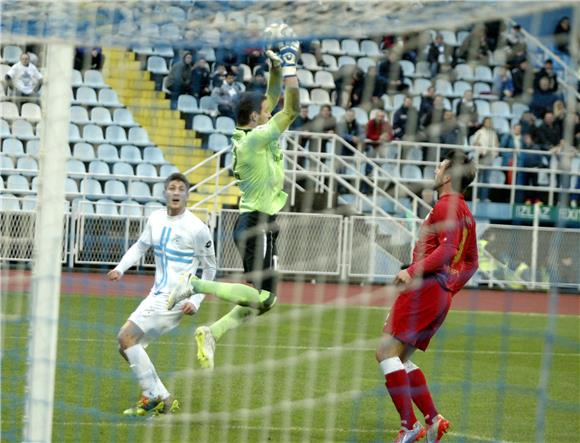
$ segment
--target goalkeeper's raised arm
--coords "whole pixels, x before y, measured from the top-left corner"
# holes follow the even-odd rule
[[[279,54],[271,50],[265,51],[270,61],[271,66],[266,97],[270,113],[273,110],[278,102],[281,91],[282,77],[285,90],[284,105],[283,109],[272,118],[273,122],[281,133],[286,130],[298,115],[300,110],[299,89],[299,84],[297,78],[297,61],[299,54],[299,41],[284,42],[280,45]]]

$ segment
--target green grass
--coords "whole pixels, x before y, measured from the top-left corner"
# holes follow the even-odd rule
[[[148,350],[163,380],[183,405],[179,414],[150,421],[123,418],[119,413],[135,401],[140,393],[129,369],[117,353],[116,332],[140,300],[122,297],[64,296],[61,303],[53,442],[137,442],[146,441],[241,442],[368,442],[391,441],[396,432],[398,417],[387,395],[373,354],[385,315],[384,310],[364,307],[281,305],[256,321],[227,335],[217,346],[216,369],[212,374],[196,368],[193,334],[195,325],[213,320],[230,308],[224,303],[206,302],[198,316],[184,319],[179,328],[150,346]],[[427,353],[417,353],[413,360],[424,369],[440,411],[453,422],[453,432],[445,441],[535,441],[540,370],[548,320],[546,316],[457,312],[452,311]],[[580,405],[580,318],[563,316],[557,318],[554,352],[549,374],[544,434],[546,442],[578,441]],[[26,371],[26,348],[27,322],[14,319],[4,324],[3,336],[1,441],[21,441]],[[17,305],[18,296],[4,296],[4,312],[25,311]]]

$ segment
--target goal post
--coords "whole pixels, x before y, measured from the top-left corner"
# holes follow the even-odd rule
[[[28,356],[27,388],[23,442],[51,442],[53,410],[61,280],[63,229],[65,214],[65,192],[66,164],[68,148],[68,128],[70,112],[73,48],[71,44],[50,44],[47,50],[46,76],[47,80],[43,88],[42,101],[43,117],[42,121],[38,197],[35,242],[29,315],[30,322]]]

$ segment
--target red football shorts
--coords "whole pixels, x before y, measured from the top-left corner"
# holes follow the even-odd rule
[[[405,343],[425,351],[430,341],[442,324],[451,305],[452,293],[446,290],[433,278],[427,278],[419,288],[403,292],[397,298],[384,324],[383,332],[390,334]]]

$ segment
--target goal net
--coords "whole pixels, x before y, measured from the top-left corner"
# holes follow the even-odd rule
[[[11,441],[365,442],[394,440],[401,423],[375,356],[387,316],[398,294],[392,280],[412,259],[422,223],[434,204],[433,181],[438,163],[451,150],[473,155],[472,133],[454,139],[432,138],[434,126],[420,118],[421,102],[431,86],[453,119],[465,91],[473,91],[477,102],[476,131],[489,116],[501,140],[533,112],[533,96],[507,97],[496,94],[495,76],[520,55],[509,40],[516,17],[537,29],[566,15],[571,23],[566,51],[547,35],[522,34],[523,56],[537,73],[547,58],[553,60],[558,98],[566,110],[557,154],[543,153],[548,164],[530,166],[502,142],[494,162],[483,164],[465,198],[476,218],[479,269],[454,299],[450,312],[425,353],[418,351],[411,358],[425,373],[437,410],[452,422],[447,441],[575,441],[578,434],[580,355],[580,209],[580,161],[571,147],[578,143],[578,7],[573,2],[501,1],[69,1],[47,2],[4,0],[0,6],[1,129],[0,198],[0,440]],[[235,306],[209,294],[194,315],[184,315],[176,328],[141,348],[154,367],[154,373],[180,405],[173,413],[123,414],[139,401],[144,379],[118,353],[121,327],[170,268],[191,259],[193,253],[168,250],[169,228],[117,282],[107,278],[129,249],[154,223],[151,214],[167,213],[166,177],[181,171],[191,184],[186,207],[207,226],[217,265],[217,282],[244,282],[243,262],[234,239],[241,195],[233,169],[232,137],[235,131],[236,97],[249,90],[265,93],[270,74],[264,53],[264,30],[271,23],[288,23],[302,44],[298,68],[301,108],[297,123],[280,136],[287,201],[277,217],[277,303],[269,312],[242,322],[217,340],[213,371],[200,366],[196,328],[216,322]],[[393,130],[386,143],[370,141],[367,127],[381,113]],[[409,97],[418,114],[397,127],[397,112]],[[450,60],[429,60],[429,46],[441,37]],[[385,62],[398,63],[396,79],[384,77]],[[187,240],[172,232],[175,246]],[[534,88],[533,76],[526,79],[525,88]],[[539,198],[543,205],[524,204]]]

